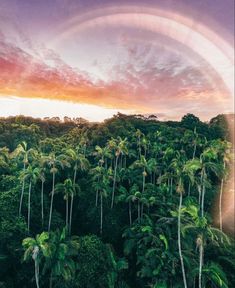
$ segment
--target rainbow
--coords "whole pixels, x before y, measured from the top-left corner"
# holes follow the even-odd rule
[[[54,45],[56,45],[72,35],[82,30],[108,26],[118,26],[133,27],[139,29],[146,30],[163,35],[183,44],[206,62],[223,82],[233,99],[234,96],[234,55],[232,46],[216,33],[204,25],[195,22],[195,20],[187,18],[174,12],[157,9],[152,9],[144,7],[123,6],[121,7],[107,7],[102,9],[98,9],[91,12],[80,15],[77,15],[62,25],[57,31],[55,39],[53,39]]]

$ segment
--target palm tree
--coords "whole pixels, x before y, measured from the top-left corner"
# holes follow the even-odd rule
[[[72,220],[73,207],[74,197],[74,193],[76,190],[77,185],[76,187],[77,174],[78,170],[82,171],[86,171],[87,170],[89,166],[89,162],[85,155],[85,151],[84,154],[82,154],[80,152],[80,147],[78,146],[74,149],[70,148],[70,149],[64,151],[67,156],[67,160],[70,162],[72,162],[74,172],[73,175],[73,188],[71,191],[70,211],[69,220],[69,234],[71,234]]]
[[[66,203],[66,222],[65,220],[66,226],[66,232],[71,232],[71,222],[69,220],[69,198],[73,197],[72,196],[72,195],[76,195],[76,190],[78,189],[78,185],[76,183],[74,186],[73,181],[69,178],[65,180],[64,183],[60,183],[56,184],[55,189],[55,193],[62,193],[63,195],[63,197]],[[70,209],[71,211],[71,206]]]
[[[199,186],[199,203],[201,207],[201,215],[203,218],[204,214],[204,203],[205,199],[206,187],[209,183],[208,180],[208,174],[209,172],[213,172],[218,178],[221,173],[221,167],[220,163],[216,163],[217,157],[217,152],[215,148],[213,147],[209,147],[204,150],[200,156],[201,172],[201,182]]]
[[[112,149],[114,150],[115,154],[114,174],[113,183],[112,195],[111,204],[111,209],[113,208],[114,202],[115,193],[116,183],[117,172],[118,162],[120,155],[124,155],[128,154],[127,142],[127,138],[123,139],[120,137],[116,138],[118,139],[113,139],[113,138],[108,142],[108,146]]]
[[[184,184],[183,180],[184,176],[183,172],[184,170],[185,160],[180,157],[180,154],[177,153],[176,156],[177,157],[173,159],[172,163],[172,167],[174,170],[175,174],[177,178],[177,182],[176,191],[179,195],[178,217],[178,222],[177,220],[178,226],[177,234],[178,236],[178,246],[179,254],[181,265],[182,274],[183,278],[184,288],[187,288],[187,283],[185,271],[184,262],[182,254],[181,239],[181,215],[182,205],[182,201],[184,190]]]
[[[36,150],[32,149],[33,148],[28,149],[28,146],[26,142],[24,140],[22,143],[18,145],[16,149],[12,152],[12,156],[14,157],[18,157],[19,158],[23,157],[23,161],[22,159],[23,165],[23,171],[24,173],[29,162],[29,156],[31,155],[35,156],[36,152]],[[22,186],[20,199],[19,210],[19,217],[21,216],[22,206],[24,192],[25,186],[25,180],[23,177]]]
[[[100,166],[103,166],[104,163],[105,165],[106,170],[108,168],[107,165],[107,160],[112,158],[110,157],[112,157],[111,152],[108,146],[103,147],[103,148],[98,145],[96,145],[94,155],[98,158],[98,162]]]
[[[137,148],[139,156],[139,160],[141,157],[141,153],[142,155],[141,150],[141,139],[144,135],[138,128],[135,133],[135,135],[137,138]]]
[[[28,234],[30,230],[30,225],[31,207],[31,198],[32,184],[35,184],[39,177],[39,170],[38,168],[34,168],[30,165],[31,166],[28,166],[26,170],[22,172],[21,177],[23,180],[24,181],[28,180],[29,181],[28,196],[28,224],[27,226],[28,230]]]
[[[220,140],[215,143],[215,144],[217,152],[221,155],[218,155],[222,158],[223,166],[223,170],[220,188],[219,201],[219,226],[221,231],[223,231],[223,215],[222,206],[223,198],[224,182],[226,178],[227,174],[227,170],[231,159],[231,143],[230,143],[226,141],[220,141]]]
[[[62,232],[58,230],[49,234],[49,245],[45,248],[48,250],[44,268],[45,271],[49,270],[50,274],[49,287],[52,288],[53,282],[57,277],[61,277],[65,282],[68,282],[74,278],[76,269],[75,262],[72,258],[77,255],[79,247],[78,237],[74,236],[67,238],[65,229],[63,229]]]
[[[43,256],[45,257],[47,255],[46,252],[46,248],[48,244],[49,235],[47,232],[43,232],[39,235],[38,235],[34,238],[25,238],[22,243],[22,245],[24,249],[25,250],[23,259],[24,261],[28,261],[32,258],[34,262],[35,268],[35,279],[37,288],[39,288],[39,277],[40,275],[39,270],[39,266]]]
[[[185,207],[184,212],[183,210],[184,215],[186,214],[190,215],[190,219],[184,227],[183,226],[182,232],[184,236],[188,233],[192,237],[196,237],[196,244],[199,251],[199,261],[198,276],[199,288],[203,288],[203,280],[202,278],[204,270],[203,268],[204,264],[204,253],[205,245],[212,244],[218,247],[221,245],[225,245],[230,243],[229,237],[218,229],[213,227],[209,224],[207,219],[203,216],[199,216],[198,208],[192,204]],[[221,280],[220,287],[224,287]]]
[[[1,173],[3,169],[4,173],[6,171],[9,169],[9,163],[10,165],[9,160],[10,157],[9,153],[9,149],[6,147],[2,147],[4,148],[0,148],[0,171]]]
[[[41,182],[41,224],[43,229],[44,223],[44,186],[46,179],[45,173],[46,171],[45,163],[46,161],[46,157],[40,154],[38,161],[39,163],[39,178]]]
[[[141,168],[142,170],[142,193],[144,193],[145,187],[146,178],[148,174],[147,173],[151,174],[154,170],[155,171],[157,164],[155,159],[153,158],[151,158],[147,161],[145,157],[141,155],[140,160],[136,160],[133,164],[133,167]]]
[[[75,263],[73,259],[77,254],[79,247],[78,237],[73,236],[69,240],[66,236],[66,232],[63,228],[62,232],[58,230],[55,232],[44,232],[34,238],[27,238],[23,240],[23,246],[25,250],[24,256],[24,260],[27,261],[32,257],[35,263],[35,277],[37,288],[39,288],[39,265],[42,259],[44,264],[43,271],[44,273],[49,271],[50,275],[49,283],[49,287],[52,288],[53,280],[59,276],[61,280],[63,279],[66,283],[73,279],[75,275],[76,268]]]
[[[48,232],[50,232],[52,216],[53,204],[55,188],[55,177],[57,172],[58,174],[58,168],[56,167],[61,167],[62,169],[66,166],[69,167],[69,163],[66,160],[65,156],[63,155],[56,156],[53,152],[49,154],[46,161],[51,169],[50,168],[50,172],[52,175],[52,184],[51,199],[49,217],[48,228]]]
[[[128,209],[129,221],[129,225],[132,226],[132,202],[136,201],[137,199],[135,195],[136,191],[136,186],[132,186],[128,191],[124,186],[120,186],[119,189],[119,194],[117,200],[119,202],[123,202],[128,203]]]

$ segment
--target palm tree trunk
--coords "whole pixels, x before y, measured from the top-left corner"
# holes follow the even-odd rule
[[[193,159],[195,158],[196,150],[197,146],[195,142],[194,147],[192,160]]]
[[[68,233],[68,223],[69,225],[68,221],[69,223],[68,218],[68,205],[69,207],[68,202],[68,196],[66,196],[66,233]]]
[[[116,156],[115,166],[114,171],[114,176],[113,185],[112,196],[111,205],[111,209],[113,208],[114,202],[115,191],[116,183],[116,178],[117,170],[118,160],[119,156]]]
[[[37,288],[40,288],[39,283],[39,264],[37,259],[34,260],[35,264],[35,279]]]
[[[22,187],[20,200],[19,211],[19,218],[21,216],[21,212],[22,208],[23,197],[25,185],[25,180],[23,179]],[[26,166],[25,161],[24,164],[23,172],[25,172]]]
[[[101,191],[100,193],[100,233],[102,236],[103,228],[103,196]]]
[[[202,237],[201,242],[199,248],[199,288],[202,288],[202,275],[203,259],[203,253],[204,255],[203,247],[203,239]]]
[[[223,231],[223,225],[222,210],[222,201],[223,193],[224,179],[222,179],[221,182],[220,192],[219,203],[219,226],[221,231]]]
[[[71,196],[70,211],[69,227],[69,235],[71,235],[72,220],[73,206],[74,197],[74,193],[72,193]]]
[[[143,180],[142,193],[144,193],[145,187],[145,172],[146,172],[144,168],[143,175]]]
[[[50,274],[49,284],[49,288],[52,288],[53,277],[52,276],[52,271]]]
[[[170,193],[172,197],[173,189],[173,178],[171,176],[170,184],[171,188],[170,186]]]
[[[96,198],[95,205],[97,208],[98,204],[98,198],[99,190],[97,188],[96,193]]]
[[[223,231],[223,221],[222,210],[222,206],[223,192],[224,182],[224,178],[222,178],[221,183],[220,191],[219,202],[219,220],[220,230]],[[224,169],[226,168],[225,161],[224,163]]]
[[[129,219],[130,227],[132,224],[132,214],[131,201],[129,201]]]
[[[190,196],[191,192],[191,183],[189,181],[188,188],[188,196]]]
[[[204,171],[202,170],[200,179],[200,183],[198,191],[199,193],[199,195],[198,198],[199,196],[198,200],[200,208],[201,208],[201,202],[202,190],[204,178]]]
[[[44,225],[44,181],[41,181],[41,217],[42,229]]]
[[[30,206],[31,202],[30,204],[31,200],[31,190],[32,184],[30,180],[29,188],[28,201],[28,228],[27,226],[28,230],[28,234],[30,230],[30,214],[31,204]]]
[[[74,193],[72,193],[71,196],[70,208],[69,223],[69,235],[71,235],[72,219],[73,207],[74,197]],[[77,163],[75,166],[74,172],[74,176],[73,180],[74,190],[75,188],[76,181],[77,171]]]
[[[51,224],[52,215],[53,203],[54,196],[55,180],[55,172],[53,172],[53,176],[52,189],[51,201],[50,206],[49,219],[48,228],[48,232],[50,232]]]
[[[182,199],[182,193],[180,193],[180,197],[178,213],[178,247],[180,259],[181,264],[182,276],[183,276],[184,288],[187,288],[187,284],[185,272],[184,263],[182,254],[181,241],[181,215]]]
[[[205,191],[205,184],[203,184],[202,191],[201,207],[201,217],[204,217],[204,205]]]

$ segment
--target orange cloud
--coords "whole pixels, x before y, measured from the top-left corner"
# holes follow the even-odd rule
[[[200,105],[204,107],[210,105],[212,114],[216,113],[216,109],[221,109],[221,101],[227,101],[225,96],[221,97],[221,94],[217,87],[213,87],[199,70],[194,67],[185,66],[176,59],[170,62],[172,66],[158,68],[154,66],[156,62],[152,55],[148,55],[149,60],[141,69],[137,69],[138,63],[138,59],[142,59],[144,55],[139,55],[139,50],[129,46],[130,62],[120,66],[113,67],[111,77],[109,82],[99,81],[95,83],[91,80],[87,74],[72,68],[65,63],[51,51],[51,56],[54,61],[54,66],[49,66],[44,60],[35,57],[15,46],[2,41],[0,44],[0,94],[5,95],[10,95],[22,97],[56,99],[96,105],[108,108],[123,109],[133,110],[137,112],[146,113],[151,113],[155,112],[168,113],[172,110],[172,115],[181,115],[185,110],[194,112],[203,111]],[[145,54],[152,48],[147,46],[143,49]],[[214,100],[214,106],[211,104]]]

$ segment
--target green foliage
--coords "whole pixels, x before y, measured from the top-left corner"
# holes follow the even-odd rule
[[[212,119],[209,124],[203,123],[196,116],[189,114],[183,117],[181,122],[160,122],[155,119],[138,115],[127,116],[120,113],[100,124],[82,123],[76,120],[64,123],[53,120],[37,120],[25,117],[15,117],[0,120],[0,287],[35,287],[35,283],[39,287],[80,288],[154,288],[183,288],[180,256],[178,246],[178,219],[180,214],[181,227],[180,232],[183,259],[188,287],[197,287],[199,279],[199,253],[203,247],[202,284],[206,287],[235,287],[233,250],[234,242],[232,238],[214,226],[211,209],[221,187],[222,180],[227,181],[229,174],[229,166],[232,158],[226,123],[221,115]],[[182,208],[178,208],[180,196],[182,199]],[[30,219],[30,231],[26,224]],[[19,214],[20,200],[22,208]]]

